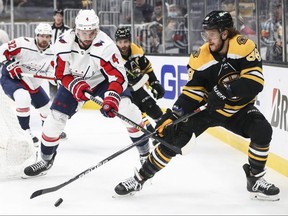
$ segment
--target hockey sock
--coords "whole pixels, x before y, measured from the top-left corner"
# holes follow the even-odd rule
[[[139,171],[140,175],[146,180],[153,177],[156,173],[165,167],[170,161],[172,157],[167,155],[163,150],[162,152],[161,147],[160,145],[155,148],[152,151],[148,157],[148,160],[144,163],[142,167]]]
[[[251,166],[251,170],[253,174],[257,174],[261,172],[265,169],[266,162],[268,157],[269,147],[269,145],[264,146],[256,145],[255,143],[251,142],[249,146],[248,154],[248,158],[250,166]]]
[[[30,128],[29,124],[30,120],[30,114],[29,116],[21,117],[22,116],[17,116],[19,123],[22,129],[25,130]]]

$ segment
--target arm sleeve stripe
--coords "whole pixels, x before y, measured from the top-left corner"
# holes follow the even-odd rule
[[[253,67],[251,68],[247,68],[242,70],[240,75],[242,75],[248,73],[252,71],[257,71],[262,74],[262,68],[260,67]]]
[[[245,78],[253,80],[261,84],[262,85],[264,85],[264,81],[263,78],[260,78],[256,76],[248,74],[244,75],[243,74],[242,78]]]
[[[204,98],[200,96],[187,91],[182,90],[184,91],[181,93],[199,102],[201,102],[203,99]]]

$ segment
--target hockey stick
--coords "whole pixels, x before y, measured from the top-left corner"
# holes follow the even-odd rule
[[[131,87],[133,91],[137,91],[138,90],[145,85],[149,78],[150,77],[146,74],[144,74],[142,78],[135,84],[132,86]]]
[[[142,139],[135,142],[127,146],[113,154],[106,158],[101,161],[94,166],[91,167],[85,170],[67,181],[63,183],[53,187],[38,190],[34,192],[31,194],[30,199],[32,199],[38,196],[52,192],[54,192],[73,182],[78,179],[82,177],[105,164],[106,163],[120,155],[137,145],[141,143],[144,140],[154,135],[155,132],[154,132],[143,137]]]
[[[37,78],[51,80],[56,80],[56,78],[55,77],[51,77],[47,76],[37,75],[38,72],[42,70],[40,69],[42,69],[44,65],[43,64],[42,68],[39,69],[36,73],[37,74],[33,74],[23,73],[22,71],[21,76],[28,77]],[[13,62],[8,65],[7,66],[7,70],[9,71],[14,67],[19,64],[19,61],[15,62]]]
[[[38,196],[52,192],[54,192],[62,188],[78,179],[91,172],[97,168],[101,166],[118,156],[127,151],[135,146],[136,146],[145,140],[156,135],[156,132],[150,133],[152,132],[147,131],[147,134],[141,139],[127,146],[113,154],[101,161],[97,164],[85,170],[72,178],[65,182],[56,186],[48,188],[38,190],[32,193],[31,197],[30,195],[30,200]],[[198,113],[206,108],[206,107],[202,106],[193,112],[180,118],[173,122],[173,124],[177,124]],[[135,123],[134,122],[135,126],[139,127],[139,130],[145,129]],[[89,98],[94,98],[94,97],[87,93],[86,96],[89,96]],[[132,123],[134,123],[133,122],[125,117],[126,120]],[[95,99],[97,102],[101,102],[102,106],[102,102],[95,98]],[[193,135],[191,139],[196,136],[193,133]],[[170,143],[169,146],[173,146]],[[188,148],[187,145],[184,147]],[[161,138],[157,137],[158,138],[160,139]]]
[[[22,76],[27,77],[37,78],[51,80],[56,80],[56,78],[47,76],[37,75],[35,74],[21,73]]]
[[[138,130],[142,132],[147,135],[151,135],[152,138],[160,142],[167,147],[177,153],[183,155],[185,155],[189,153],[191,149],[189,145],[189,144],[193,145],[195,143],[189,141],[184,147],[180,148],[169,143],[163,139],[156,135],[156,133],[152,133],[143,127],[120,113],[113,110],[112,112],[119,118],[124,121],[126,122]],[[173,122],[172,124],[175,125],[183,121],[200,112],[201,111],[206,109],[206,106],[203,105],[193,112],[185,115],[174,121]],[[90,94],[86,92],[85,91],[85,96],[97,104],[102,107],[102,99],[99,97],[95,97]],[[195,137],[191,137],[194,138],[190,141],[194,141],[192,140],[195,139]]]

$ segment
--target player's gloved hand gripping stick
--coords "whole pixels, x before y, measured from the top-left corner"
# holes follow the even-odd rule
[[[43,79],[52,80],[56,80],[56,78],[55,77],[40,75],[36,73],[36,74],[25,73],[21,71],[21,73],[19,70],[21,70],[18,65],[20,63],[18,62],[13,62],[8,65],[7,64],[7,69],[9,72],[11,77],[12,76],[13,78],[13,74],[11,76],[12,71],[16,71],[12,73],[14,73],[15,74],[14,77],[18,77],[16,78],[21,79],[21,77],[29,77]],[[20,72],[17,75],[17,71],[18,71]],[[16,70],[17,69],[18,67],[18,70]]]

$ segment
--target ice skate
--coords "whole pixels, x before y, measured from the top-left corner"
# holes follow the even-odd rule
[[[55,152],[51,160],[47,161],[43,160],[41,160],[31,165],[26,167],[24,170],[24,175],[21,177],[24,178],[36,177],[39,176],[46,175],[48,171],[53,165],[54,160],[56,155],[56,152]]]
[[[116,186],[114,190],[115,190],[116,194],[122,196],[129,195],[133,195],[137,192],[141,190],[144,183],[145,182],[141,177],[137,169],[135,169],[134,172],[134,176],[127,179],[123,181]]]
[[[243,168],[246,174],[247,180],[247,189],[251,194],[251,198],[254,199],[261,200],[276,201],[280,200],[279,195],[280,189],[274,185],[275,184],[269,183],[262,177],[265,175],[266,171],[264,171],[256,175],[252,175],[250,165],[244,163]]]

